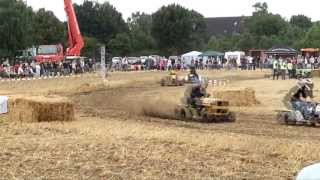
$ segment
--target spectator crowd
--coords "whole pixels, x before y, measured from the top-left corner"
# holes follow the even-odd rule
[[[84,60],[75,60],[68,62],[59,62],[55,63],[55,62],[50,63],[48,62],[42,63],[38,63],[33,61],[29,63],[27,62],[21,62],[14,64],[16,65],[11,65],[7,62],[0,65],[0,77],[5,78],[19,78],[30,77],[53,76],[58,76],[63,75],[76,74],[95,71],[96,66],[95,68],[95,63],[90,59],[86,61]]]
[[[276,57],[275,59],[271,59],[272,63],[273,75],[273,79],[279,79],[279,77],[283,80],[287,79],[287,78],[291,79],[293,78],[306,77],[311,76],[311,71],[320,67],[320,57],[312,57],[314,56],[308,57],[299,56],[297,57],[286,58]]]
[[[236,57],[227,59],[222,57],[213,57],[192,59],[190,62],[184,60],[179,57],[169,57],[168,59],[164,57],[151,57],[143,59],[141,58],[137,58],[133,61],[128,58],[117,58],[117,60],[113,60],[112,63],[111,70],[118,71],[130,71],[151,70],[168,71],[173,69],[176,70],[185,70],[191,67],[191,66],[198,70],[219,70],[223,69],[228,70],[242,70],[273,69],[273,79],[287,79],[296,78],[304,75],[307,73],[311,73],[311,70],[320,68],[320,57],[305,57],[300,55],[295,57],[287,57],[273,56],[257,57],[245,56],[238,58]]]

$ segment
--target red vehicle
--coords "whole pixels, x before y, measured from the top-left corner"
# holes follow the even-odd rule
[[[76,59],[80,58],[81,52],[82,47],[83,49],[84,43],[83,38],[81,34],[76,16],[75,12],[73,7],[72,0],[64,0],[65,9],[66,15],[67,13],[68,35],[68,47],[64,53],[63,47],[61,44],[55,45],[40,45],[37,52],[36,61],[40,63],[48,62],[52,63],[55,62],[59,62],[63,61],[67,59]]]

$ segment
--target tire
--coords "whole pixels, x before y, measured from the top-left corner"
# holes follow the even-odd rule
[[[201,116],[202,120],[202,122],[207,123],[211,122],[210,121],[210,118],[209,120],[207,113],[203,113]]]
[[[236,114],[233,112],[231,112],[228,116],[228,122],[235,122],[236,120]]]
[[[182,120],[186,120],[187,118],[185,110],[181,109],[180,112],[180,114],[179,115]]]
[[[281,124],[289,124],[288,116],[289,118],[289,116],[287,112],[279,112],[277,115],[276,120],[277,118],[277,121]]]
[[[163,80],[161,80],[161,86],[165,86],[165,81]]]
[[[317,127],[317,123],[316,122],[312,122],[311,125],[313,127]]]

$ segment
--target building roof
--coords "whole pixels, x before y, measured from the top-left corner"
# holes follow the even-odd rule
[[[271,55],[296,55],[298,52],[294,49],[287,46],[274,46],[273,48],[269,49],[266,53],[266,54]]]
[[[240,33],[243,31],[245,22],[246,16],[240,16],[236,17],[219,17],[209,18],[205,18],[207,26],[207,32],[210,36],[214,36],[228,34],[236,33]]]

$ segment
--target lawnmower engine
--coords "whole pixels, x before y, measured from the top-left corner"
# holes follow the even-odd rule
[[[278,111],[278,113],[277,118],[280,123],[282,123],[290,125],[307,125],[318,126],[316,125],[320,124],[320,104],[317,103],[307,102],[308,103],[304,103],[303,107],[304,106],[302,111],[287,110],[283,111]]]
[[[202,102],[198,105],[201,107],[202,106],[201,116],[204,120],[205,121],[235,121],[235,118],[234,114],[229,111],[229,102],[223,100],[211,98],[204,98],[200,100]]]

